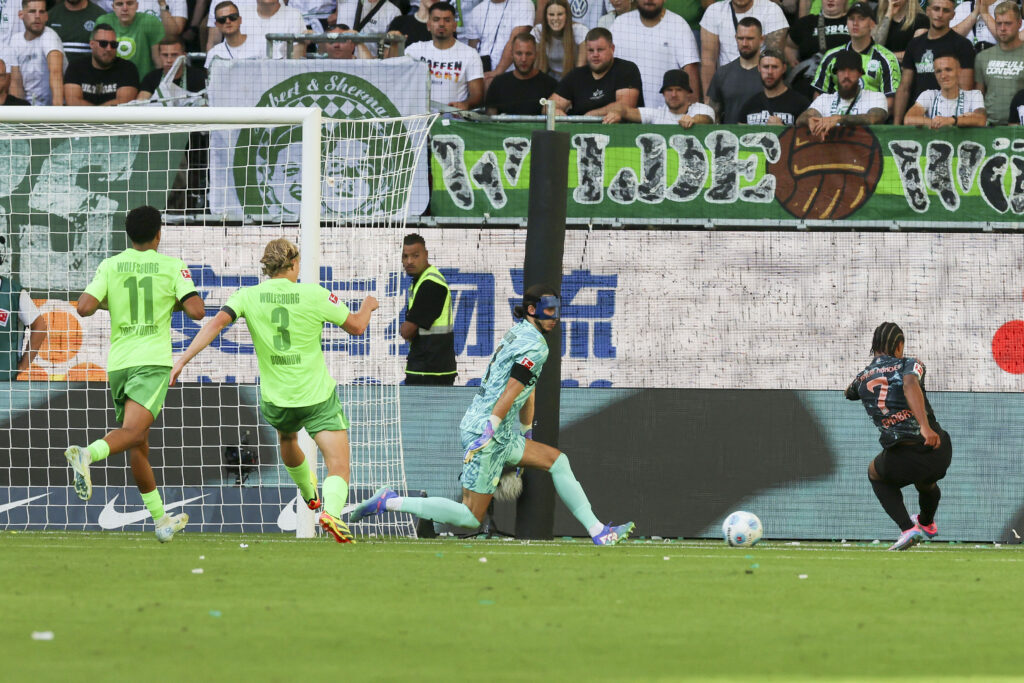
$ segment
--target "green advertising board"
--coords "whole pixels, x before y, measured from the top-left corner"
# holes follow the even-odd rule
[[[15,277],[28,290],[51,298],[76,295],[87,285],[101,260],[127,247],[124,219],[130,209],[146,204],[165,210],[170,189],[178,175],[188,137],[185,133],[145,135],[87,136],[70,138],[14,139],[0,140],[0,275]]]
[[[772,126],[666,126],[567,124],[558,127],[570,134],[568,217],[579,219],[603,219],[637,223],[673,220],[768,224],[841,221],[939,225],[950,228],[997,224],[1014,226],[1024,209],[1024,136],[1017,140],[1017,127],[933,130],[891,126],[839,128],[822,141],[807,130]],[[472,123],[440,120],[433,128],[430,146],[432,171],[431,214],[439,218],[525,218],[531,178],[529,160],[531,133],[539,123]]]

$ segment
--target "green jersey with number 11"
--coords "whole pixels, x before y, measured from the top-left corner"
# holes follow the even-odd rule
[[[336,384],[328,370],[324,359],[321,340],[324,321],[342,326],[349,315],[349,309],[336,295],[318,284],[292,282],[285,277],[270,279],[252,287],[240,289],[231,296],[222,309],[234,319],[244,317],[255,347],[260,375],[260,392],[263,400],[278,407],[304,407],[322,403],[336,390]]]
[[[189,271],[183,261],[151,250],[141,251],[130,248],[121,253],[103,260],[85,292],[102,302],[106,299],[111,321],[111,342],[107,366],[108,372],[130,367],[149,365],[171,367],[172,361],[170,322],[171,314],[177,302],[197,293]]]

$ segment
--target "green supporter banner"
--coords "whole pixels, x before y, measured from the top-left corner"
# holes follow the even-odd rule
[[[1024,211],[1024,136],[1017,139],[1018,127],[933,130],[893,126],[837,128],[823,141],[805,129],[765,126],[665,126],[568,124],[557,127],[570,134],[568,214],[569,218],[664,222],[668,220],[787,223],[844,221],[941,225],[948,228],[1015,223]],[[472,123],[443,120],[433,126],[431,141],[431,213],[437,218],[525,218],[527,214],[531,133],[539,123]]]
[[[163,134],[0,140],[0,275],[15,278],[24,288],[48,298],[74,297],[84,289],[103,259],[123,249],[128,245],[123,222],[128,210],[147,203],[163,211],[174,198],[173,186],[180,173],[188,134]]]

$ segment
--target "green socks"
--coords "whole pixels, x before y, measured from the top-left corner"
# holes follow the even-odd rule
[[[327,513],[333,517],[340,518],[348,495],[348,484],[343,478],[337,475],[332,475],[325,478],[322,485],[324,508]]]
[[[146,493],[140,493],[145,505],[149,511],[154,521],[161,519],[165,514],[161,496],[160,495],[158,489]]]
[[[316,498],[316,491],[311,481],[310,470],[308,459],[304,459],[302,463],[295,467],[284,466],[299,489],[304,500],[308,501]],[[326,480],[324,489],[326,495]]]
[[[88,446],[88,450],[90,451],[92,462],[97,462],[105,459],[109,456],[110,452],[109,446],[105,440],[100,439],[95,441]]]
[[[431,497],[427,498],[403,497],[394,500],[399,510],[424,519],[428,519],[436,522],[452,524],[464,528],[476,528],[481,524],[468,508],[462,503],[443,498]],[[387,509],[392,509],[390,504]]]
[[[560,498],[574,516],[588,531],[595,528],[600,528],[601,524],[592,511],[588,498],[572,472],[567,456],[563,452],[556,460],[550,469],[556,491]]]

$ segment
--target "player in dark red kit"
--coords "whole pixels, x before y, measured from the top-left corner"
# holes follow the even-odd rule
[[[934,519],[941,495],[936,482],[944,477],[951,461],[952,450],[949,436],[937,422],[924,390],[925,366],[915,358],[904,357],[904,333],[896,323],[884,322],[876,328],[872,342],[873,361],[852,381],[845,393],[847,399],[861,401],[880,432],[880,440],[883,450],[868,466],[868,476],[875,493],[885,511],[901,529],[901,536],[888,550],[901,551],[938,534]],[[911,517],[904,504],[901,489],[912,483],[919,492],[920,514]]]

